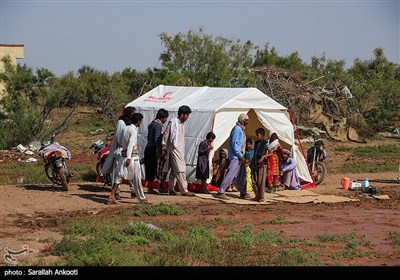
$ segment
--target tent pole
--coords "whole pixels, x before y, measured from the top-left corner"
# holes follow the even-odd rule
[[[291,123],[292,123],[295,134],[296,137],[299,143],[299,146],[304,158],[305,158],[309,172],[310,175],[312,179],[314,187],[316,186],[311,169],[307,161],[307,157],[304,151],[302,144],[300,140],[301,140],[298,133],[296,128],[295,127],[294,121],[291,110],[288,108],[287,107],[287,111],[289,115]]]

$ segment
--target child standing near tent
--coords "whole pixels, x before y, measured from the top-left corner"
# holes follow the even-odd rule
[[[216,162],[214,172],[214,185],[217,187],[219,187],[226,173],[229,166],[229,162],[228,153],[227,149],[220,149],[219,152],[219,157],[217,161]]]
[[[247,192],[251,192],[253,191],[252,182],[252,178],[250,165],[250,161],[247,157],[245,160],[246,174],[246,190]]]
[[[279,186],[279,174],[280,176],[279,167],[279,158],[277,152],[282,149],[280,145],[278,137],[276,133],[272,131],[269,141],[269,150],[265,152],[265,157],[267,158],[268,164],[268,172],[267,176],[268,186],[268,192],[276,192]]]
[[[255,196],[254,201],[264,201],[264,189],[266,185],[267,169],[267,165],[262,164],[261,158],[263,154],[266,147],[268,148],[268,143],[266,139],[264,139],[266,134],[264,128],[259,128],[255,130],[256,139],[254,149],[254,155],[252,160],[250,164],[252,175],[252,181],[253,189]]]
[[[210,170],[209,165],[209,156],[210,152],[213,148],[212,144],[214,140],[216,137],[214,133],[212,132],[208,132],[206,136],[206,139],[199,144],[198,151],[198,156],[196,170],[196,179],[197,179],[201,180],[202,188],[202,193],[206,193],[209,194],[207,187],[206,181],[209,177]]]
[[[247,138],[246,138],[245,155],[245,159],[249,159],[250,163],[254,155],[253,140],[253,139],[249,137]]]

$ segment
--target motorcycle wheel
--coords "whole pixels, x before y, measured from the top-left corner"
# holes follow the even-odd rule
[[[108,174],[104,175],[101,171],[103,163],[104,162],[98,162],[96,165],[96,170],[97,174],[103,181],[105,185],[111,186],[111,178],[110,174]]]
[[[319,185],[324,179],[327,172],[327,169],[324,163],[322,162],[316,161],[315,164],[313,174],[314,180],[316,185]]]
[[[63,188],[68,188],[67,184],[69,183],[70,179],[70,174],[69,169],[65,162],[63,163],[63,167],[59,168],[56,170],[53,169],[51,163],[49,162],[45,164],[45,172],[48,178],[55,184],[63,186]]]
[[[62,186],[62,190],[64,191],[68,191],[68,187],[67,178],[65,171],[66,170],[62,167],[61,167],[59,168],[58,169],[58,173],[60,181]]]
[[[60,178],[59,179],[59,174],[55,172],[54,171],[52,167],[50,162],[49,162],[45,164],[45,172],[48,178],[55,184],[60,185],[62,184]]]
[[[66,162],[64,160],[63,164],[63,168],[62,168],[64,171],[65,177],[66,175],[66,179],[67,185],[70,181],[71,176],[72,178],[72,174],[71,174]]]

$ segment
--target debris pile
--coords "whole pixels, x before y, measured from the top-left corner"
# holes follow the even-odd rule
[[[307,127],[318,127],[326,131],[331,138],[340,141],[347,141],[366,142],[358,135],[368,128],[367,123],[361,114],[350,110],[349,101],[353,96],[347,86],[342,84],[338,84],[330,80],[325,86],[321,87],[312,85],[315,81],[327,77],[322,76],[309,82],[304,82],[299,73],[290,71],[273,66],[268,66],[251,69],[262,78],[258,85],[259,89],[278,102],[290,109],[296,124]]]

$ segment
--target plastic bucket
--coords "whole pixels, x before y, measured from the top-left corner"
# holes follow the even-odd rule
[[[341,179],[341,183],[343,190],[348,190],[350,185],[350,179],[347,177],[345,177]]]

